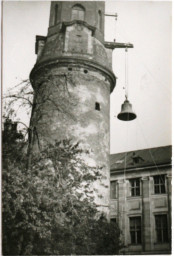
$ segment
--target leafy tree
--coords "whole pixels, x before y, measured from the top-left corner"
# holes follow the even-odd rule
[[[58,255],[62,254],[66,255],[71,254],[82,255],[117,254],[121,247],[120,238],[120,231],[116,223],[109,224],[104,215],[99,214],[97,207],[94,200],[94,190],[91,185],[96,180],[102,178],[100,173],[100,168],[89,167],[81,156],[88,153],[80,149],[78,144],[73,144],[67,140],[60,142],[56,142],[55,145],[49,145],[36,155],[33,156],[30,169],[27,168],[28,157],[26,151],[26,143],[22,140],[14,136],[10,144],[7,134],[3,134],[3,146],[2,195],[3,231],[3,255]]]
[[[122,245],[120,241],[120,231],[116,223],[109,224],[106,217],[100,213],[93,197],[97,191],[92,185],[97,179],[102,179],[101,172],[102,167],[95,168],[87,165],[82,156],[89,153],[80,149],[78,144],[73,144],[68,140],[57,142],[53,145],[48,145],[36,154],[32,149],[32,140],[35,127],[30,122],[30,128],[18,119],[17,121],[24,124],[23,135],[28,135],[29,147],[21,133],[15,133],[15,128],[13,131],[3,132],[3,141],[2,200],[2,211],[3,255],[66,255],[71,254],[82,255],[117,254]],[[6,95],[5,100],[3,117],[7,122],[8,118],[16,118],[17,109],[25,109],[25,112],[32,115],[30,108],[40,106],[43,102],[52,100],[49,91],[42,95],[42,101],[33,100],[34,93],[27,79],[17,86]],[[64,80],[64,85],[55,106],[57,111],[61,111],[73,118],[67,108],[67,103],[64,98],[64,94],[68,93],[68,83],[73,84],[73,80],[70,74],[64,75],[57,78]],[[52,86],[56,86],[56,81],[52,79]],[[68,98],[72,101],[71,97]]]

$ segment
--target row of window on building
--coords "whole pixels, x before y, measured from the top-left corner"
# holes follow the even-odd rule
[[[154,194],[161,194],[166,193],[166,180],[165,175],[155,175],[157,176],[153,176],[153,182],[154,190]],[[132,178],[134,179],[129,179],[129,186],[130,196],[140,196],[141,194],[141,178]],[[115,181],[111,181],[110,186],[110,198],[113,199],[117,199],[118,195],[118,181],[114,180]]]
[[[167,214],[159,214],[154,216],[155,220],[155,227],[156,237],[155,242],[158,243],[165,243],[169,242],[168,233],[168,225]],[[142,220],[141,216],[137,216],[135,217],[131,217],[130,216],[129,221],[130,241],[132,245],[137,245],[142,243]],[[116,218],[111,218],[111,222],[116,222]]]

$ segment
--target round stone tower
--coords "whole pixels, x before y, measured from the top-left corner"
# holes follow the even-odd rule
[[[100,193],[104,198],[98,198],[97,202],[102,210],[109,213],[109,187],[110,167],[109,163],[110,147],[110,95],[115,85],[116,79],[112,71],[111,49],[107,47],[104,41],[104,18],[105,6],[104,2],[98,1],[58,1],[51,3],[50,19],[47,37],[40,36],[36,36],[36,45],[37,61],[30,75],[30,79],[35,92],[31,121],[31,128],[37,130],[37,138],[39,146],[49,142],[50,143],[64,139],[69,139],[80,142],[81,148],[89,150],[88,161],[90,165],[99,166],[103,167],[101,170],[105,176],[104,182],[107,187],[100,187]]]

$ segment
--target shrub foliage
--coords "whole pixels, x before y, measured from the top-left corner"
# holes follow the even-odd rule
[[[3,144],[2,197],[2,215],[3,255],[68,255],[72,254],[77,255],[86,255],[117,254],[121,247],[120,238],[120,231],[116,223],[109,223],[103,214],[99,215],[97,206],[94,200],[94,189],[90,186],[95,180],[101,178],[100,169],[88,166],[81,156],[85,153],[80,149],[78,144],[72,145],[71,141],[56,142],[55,145],[49,145],[41,152],[33,156],[30,168],[27,168],[28,157],[26,151],[26,144],[23,140],[18,141],[14,139],[9,142],[9,137],[3,137]]]

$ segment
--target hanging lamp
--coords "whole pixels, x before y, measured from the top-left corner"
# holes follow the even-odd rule
[[[128,50],[129,49],[125,48],[125,100],[123,104],[121,106],[121,111],[117,116],[118,119],[122,121],[131,121],[135,119],[136,118],[136,114],[133,112],[132,108],[132,104],[129,102],[128,97],[128,67],[127,62],[128,54]]]

